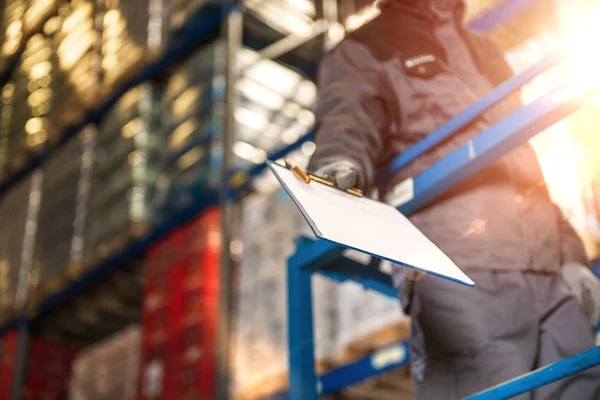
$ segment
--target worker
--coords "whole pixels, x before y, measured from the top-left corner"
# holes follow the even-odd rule
[[[568,263],[587,266],[588,262],[581,240],[550,198],[536,155],[530,145],[523,145],[464,181],[410,217],[412,222],[473,279],[477,286],[472,288],[432,276],[408,280],[397,266],[395,275],[403,308],[411,317],[410,359],[417,400],[456,400],[594,347],[593,330],[580,304],[561,276],[561,266]],[[377,177],[397,155],[458,114],[513,74],[501,51],[490,38],[473,33],[463,23],[465,6],[462,0],[386,0],[379,3],[381,15],[350,34],[321,61],[318,81],[320,97],[316,110],[315,151],[309,165],[310,172],[333,177],[342,188],[357,187],[366,191],[377,190],[380,199],[385,200],[395,185],[417,175],[449,153],[521,106],[518,93],[495,106],[474,122],[385,181],[378,182]],[[591,369],[518,398],[600,400],[600,371]],[[398,237],[399,247],[408,239]]]

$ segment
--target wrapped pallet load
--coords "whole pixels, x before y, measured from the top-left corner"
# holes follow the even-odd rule
[[[133,325],[79,352],[73,361],[71,378],[69,385],[69,398],[73,400],[109,400],[113,399],[126,400],[135,400],[139,376],[139,371],[141,340],[141,332],[139,326]]]
[[[163,151],[163,161],[161,173],[157,183],[156,206],[166,218],[188,208],[205,193],[218,177],[218,167],[216,139],[221,133],[221,118],[216,105],[223,90],[222,80],[219,79],[224,59],[223,42],[217,41],[200,49],[176,68],[165,84],[162,95],[161,130],[166,142]]]
[[[201,49],[178,67],[166,83],[163,102],[164,106],[164,134],[167,140],[165,165],[159,180],[158,202],[168,215],[185,209],[200,199],[208,192],[217,190],[220,180],[222,153],[220,141],[222,136],[223,77],[224,41],[216,41]],[[315,85],[301,74],[275,62],[259,59],[257,53],[246,48],[239,52],[238,59],[242,74],[237,84],[237,108],[235,112],[237,128],[233,146],[234,157],[232,185],[236,187],[246,183],[249,177],[243,172],[264,162],[268,154],[292,144],[308,132],[315,119],[311,110],[316,94]]]
[[[145,233],[154,221],[152,198],[160,169],[160,159],[163,147],[163,140],[156,128],[155,113],[157,108],[154,104],[157,90],[153,84],[147,83],[132,89],[121,98],[104,118],[100,126],[97,139],[91,194],[89,250],[97,256],[103,257],[126,243],[129,238]]]
[[[62,101],[56,105],[56,124],[63,130],[84,118],[85,113],[99,104],[100,78],[100,48],[101,32],[97,17],[98,11],[95,2],[91,0],[71,0],[61,2],[57,16],[51,19],[49,28],[55,29],[52,37],[54,49],[57,55],[57,62],[61,80],[56,94]]]
[[[34,270],[43,289],[49,291],[56,290],[61,281],[69,272],[75,274],[80,270],[87,242],[88,226],[89,201],[96,131],[93,127],[89,126],[53,155],[43,167],[44,175],[41,194],[42,194],[39,215],[39,225],[36,240]]]
[[[96,5],[98,12],[98,17],[101,22],[102,39],[101,50],[101,66],[103,73],[102,97],[106,98],[122,87],[132,76],[164,50],[165,42],[165,30],[163,20],[166,16],[164,0],[96,0]]]
[[[13,73],[12,80],[7,88],[6,101],[12,104],[12,110],[5,115],[8,119],[7,131],[2,133],[7,137],[7,146],[10,157],[8,163],[14,169],[18,169],[23,166],[29,156],[36,155],[50,144],[54,144],[61,138],[62,130],[59,121],[63,118],[58,97],[62,95],[61,101],[68,102],[71,92],[64,93],[64,75],[58,66],[58,62],[54,37],[59,18],[48,20],[44,26],[44,33],[38,33],[29,38],[25,44],[25,48],[17,68]]]
[[[31,35],[33,33],[39,31],[50,16],[55,14],[58,8],[59,0],[26,0],[26,10],[24,14],[24,22],[23,26],[26,37]]]
[[[1,30],[2,28],[2,35],[0,58],[0,64],[1,70],[5,70],[14,59],[22,45],[24,40],[24,16],[27,5],[27,0],[6,0],[3,4]]]
[[[2,197],[0,204],[0,231],[11,233],[0,235],[0,320],[2,320],[17,308],[23,307],[29,287],[33,280],[30,274],[33,255],[32,249],[35,239],[39,206],[42,177],[41,173],[36,173],[29,178],[20,182]]]
[[[8,175],[10,166],[11,153],[9,152],[11,139],[10,134],[10,122],[13,110],[14,110],[14,83],[11,80],[2,87],[0,100],[2,109],[0,113],[0,179],[4,179]]]

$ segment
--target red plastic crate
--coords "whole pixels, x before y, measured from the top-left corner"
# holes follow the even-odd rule
[[[29,400],[48,400],[57,399],[67,391],[72,361],[76,353],[66,346],[58,344],[39,338],[31,338],[29,356],[30,364],[27,369],[23,392],[23,398]],[[14,362],[18,335],[14,332],[9,332],[0,339],[1,354],[0,399],[8,399],[11,388],[10,384],[14,376]]]
[[[214,397],[216,331],[218,299],[218,277],[220,252],[219,214],[216,208],[208,211],[183,227],[173,232],[152,248],[147,260],[151,267],[147,270],[143,321],[141,398],[145,400],[180,399],[210,399]],[[168,353],[157,358],[156,348],[165,345]],[[151,393],[144,393],[144,388],[157,389]],[[169,313],[166,318],[160,313]],[[169,372],[164,374],[160,370]]]
[[[17,336],[15,332],[8,332],[2,337],[0,337],[0,399],[8,399],[11,389],[10,384],[12,381],[14,374],[14,364],[17,342]]]
[[[208,399],[215,394],[215,371],[216,361],[215,357],[216,351],[214,343],[206,340],[204,325],[196,325],[181,330],[173,343],[172,352],[173,359],[172,363],[173,367],[173,395],[183,399]]]
[[[144,343],[142,349],[142,362],[140,372],[140,381],[138,398],[141,400],[166,400],[170,398],[169,395],[172,391],[171,377],[173,368],[170,358],[170,349],[167,341],[157,345],[150,345]]]

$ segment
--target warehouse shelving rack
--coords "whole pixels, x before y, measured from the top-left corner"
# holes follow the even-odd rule
[[[93,282],[116,271],[125,263],[143,252],[149,245],[211,205],[225,204],[250,188],[252,179],[262,174],[267,164],[259,164],[247,171],[233,170],[224,161],[224,182],[229,182],[229,176],[237,177],[235,188],[223,185],[220,192],[206,193],[202,200],[172,219],[114,253],[109,257],[86,269],[82,275],[68,282],[57,292],[30,306],[26,312],[19,312],[10,320],[0,326],[0,333],[16,328],[20,333],[20,349],[16,371],[22,371],[26,356],[25,343],[32,323],[41,315],[49,313],[62,303],[88,288]],[[67,131],[56,145],[30,160],[25,166],[0,183],[0,196],[41,166],[57,149],[72,139],[79,130],[88,124],[98,122],[126,91],[143,82],[159,76],[165,69],[178,60],[183,58],[199,45],[218,36],[222,25],[228,26],[228,49],[232,54],[236,52],[241,42],[241,8],[232,0],[217,4],[210,2],[193,15],[176,35],[177,39],[158,60],[148,66],[130,81],[117,93],[97,109],[88,114],[81,122]],[[336,0],[322,0],[323,19],[314,22],[313,33],[306,37],[290,36],[282,38],[275,43],[269,45],[269,38],[243,38],[251,43],[251,47],[260,48],[259,53],[262,58],[277,59],[308,74],[315,74],[317,59],[297,57],[287,57],[307,42],[324,36],[337,21]],[[407,364],[408,358],[406,343],[398,343],[379,350],[366,358],[332,371],[319,379],[319,392],[323,394],[332,393],[351,384],[390,369]],[[366,269],[362,264],[347,258],[340,258],[341,252],[322,242],[311,242],[304,239],[298,242],[298,253],[292,262],[298,265],[316,267],[315,261],[328,267],[321,272],[332,279],[340,281],[347,279],[348,272],[358,277]],[[469,23],[474,30],[486,32],[508,20],[513,16],[531,6],[537,0],[506,0]],[[301,363],[292,365],[292,391],[288,394],[278,394],[277,398],[308,399],[312,397],[297,397],[298,383],[303,386],[307,383],[304,371],[315,369],[304,358]],[[367,288],[395,297],[389,276],[373,274],[361,277],[360,282]],[[269,159],[279,159],[312,139],[310,131],[296,142],[269,155]],[[233,135],[233,122],[232,106],[225,113],[227,135]],[[290,307],[306,313],[311,304],[299,304],[291,298]],[[227,76],[227,86],[231,87],[236,78],[235,68],[230,65]],[[308,269],[296,268],[294,272],[306,285]],[[12,67],[0,73],[1,82],[5,82],[10,76]],[[228,92],[225,104],[233,104],[233,94]],[[308,334],[308,326],[304,326],[300,334]],[[309,314],[302,314],[303,321],[309,321]],[[297,300],[299,292],[295,287],[293,297]],[[314,388],[318,387],[314,378],[309,378],[308,383],[315,382]],[[229,235],[224,231],[226,249]],[[224,254],[224,264],[228,263],[228,255]],[[228,145],[225,153],[232,151]],[[297,338],[290,337],[293,344]]]
[[[174,40],[161,57],[146,67],[124,85],[110,98],[61,135],[60,141],[40,154],[31,157],[25,165],[0,182],[0,196],[31,175],[40,167],[61,147],[73,139],[80,130],[89,124],[98,123],[109,110],[127,91],[141,83],[157,78],[172,65],[184,58],[201,45],[215,39],[224,33],[227,37],[228,62],[224,73],[226,81],[226,93],[220,99],[224,124],[223,139],[224,143],[223,182],[236,181],[235,190],[225,183],[221,189],[205,193],[200,201],[146,234],[128,243],[124,248],[118,249],[109,256],[90,266],[86,266],[83,273],[73,279],[66,280],[60,289],[35,304],[28,304],[26,309],[16,311],[14,317],[0,324],[0,335],[15,329],[19,334],[14,378],[12,386],[11,398],[20,399],[20,390],[27,353],[26,349],[30,330],[37,319],[54,311],[59,306],[133,260],[152,244],[172,230],[180,226],[212,205],[220,205],[224,209],[229,208],[229,203],[250,189],[252,179],[264,172],[266,164],[260,164],[246,171],[232,169],[229,165],[234,124],[233,107],[235,93],[231,90],[238,75],[231,55],[236,54],[241,45],[243,31],[240,2],[234,0],[208,1],[189,18],[179,30],[173,34]],[[308,41],[316,39],[326,31],[321,28],[316,29],[323,21],[315,21],[313,34],[302,38],[290,36],[279,39],[276,43],[266,46],[271,37],[267,35],[256,39],[254,45],[265,45],[258,57],[272,59],[285,56]],[[293,144],[281,148],[269,155],[270,160],[280,158],[297,149],[310,139],[310,132]],[[1,83],[7,83],[18,62],[18,54],[8,68],[0,73]],[[222,344],[227,342],[227,313],[221,313],[220,336]],[[227,384],[227,374],[219,373],[219,398],[226,398]],[[228,276],[231,266],[227,251],[222,260],[221,276]],[[222,232],[225,243],[230,242],[231,225],[225,216]],[[226,310],[230,290],[222,290],[223,296],[220,300]],[[317,60],[304,58],[304,70],[310,70]],[[219,371],[227,371],[227,356],[220,367]],[[287,62],[293,64],[297,61],[292,57]],[[225,352],[228,346],[221,346],[221,353]]]

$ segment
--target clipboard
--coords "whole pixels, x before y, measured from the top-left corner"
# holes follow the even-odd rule
[[[355,189],[343,190],[337,187],[331,179],[308,174],[289,161],[284,166],[267,160],[268,166],[284,189],[290,196],[318,238],[335,243],[343,247],[356,250],[387,261],[430,274],[458,283],[469,286],[474,286],[474,282],[398,210],[390,205],[364,197],[361,192]]]

